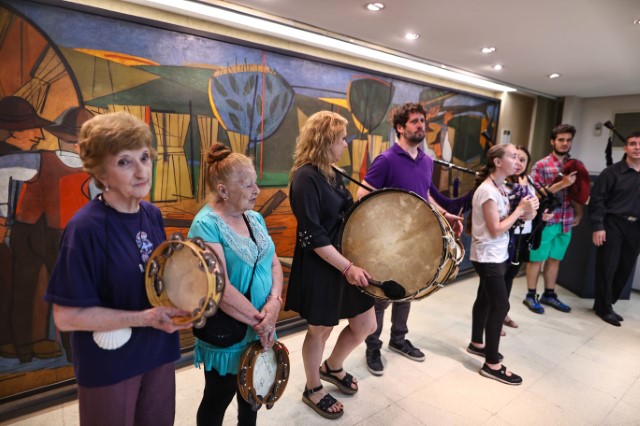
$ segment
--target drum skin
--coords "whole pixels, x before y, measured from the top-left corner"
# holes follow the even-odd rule
[[[382,189],[369,194],[356,203],[350,211],[341,231],[341,246],[342,254],[356,265],[362,267],[377,281],[393,280],[401,284],[405,289],[407,296],[403,300],[412,300],[424,297],[439,289],[450,278],[455,275],[464,254],[462,246],[456,239],[451,227],[437,210],[415,193],[397,189]],[[379,288],[368,286],[362,290],[377,298],[389,300]]]
[[[269,410],[282,395],[288,382],[290,371],[290,363],[287,349],[282,343],[275,341],[273,347],[264,352],[260,341],[254,341],[242,354],[237,377],[238,389],[242,397],[257,411],[264,403]]]
[[[180,236],[174,235],[171,239],[162,243],[154,250],[146,267],[145,274],[145,287],[149,301],[154,306],[173,306],[193,314],[189,317],[174,317],[173,321],[177,324],[186,324],[191,322],[197,327],[203,327],[207,317],[212,316],[216,311],[224,289],[224,275],[221,262],[213,251],[209,250],[201,239],[183,240]]]

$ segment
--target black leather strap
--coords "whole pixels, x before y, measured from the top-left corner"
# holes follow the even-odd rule
[[[258,256],[257,254],[256,259],[252,272],[251,279],[249,286],[247,290],[244,295],[247,299],[251,300],[250,297],[253,280],[258,261]],[[247,216],[246,213],[243,213],[243,218],[247,227],[249,231],[250,236],[252,240],[256,245],[258,249],[258,245],[256,240],[251,226]]]

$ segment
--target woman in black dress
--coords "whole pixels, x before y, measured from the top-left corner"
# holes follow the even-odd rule
[[[346,132],[347,120],[338,114],[327,111],[321,111],[311,116],[304,125],[297,140],[294,164],[291,172],[290,202],[293,213],[297,220],[297,237],[287,294],[285,309],[297,311],[308,323],[308,329],[302,349],[306,378],[306,384],[302,400],[322,416],[331,419],[340,417],[343,413],[343,405],[322,389],[321,379],[336,385],[341,392],[353,396],[358,390],[357,381],[342,368],[345,359],[376,327],[373,305],[374,299],[357,288],[367,286],[369,274],[363,269],[355,265],[337,250],[341,220],[353,203],[351,195],[331,168],[331,164],[339,160],[346,145]],[[325,342],[341,318],[348,318],[348,324],[341,332],[329,357],[322,363]]]

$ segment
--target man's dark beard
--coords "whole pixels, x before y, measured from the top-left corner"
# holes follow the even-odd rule
[[[554,146],[553,148],[553,153],[559,156],[564,156],[570,153],[570,149],[565,152],[562,152],[558,151]]]
[[[416,135],[418,134],[416,133],[413,134],[408,136],[405,136],[406,140],[411,143],[415,144],[419,144],[423,141],[425,137],[424,134],[420,137]]]

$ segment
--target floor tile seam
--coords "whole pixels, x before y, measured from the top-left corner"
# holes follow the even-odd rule
[[[580,353],[574,353],[572,354],[587,361],[588,361],[595,362],[593,363],[599,364],[598,362],[591,359],[587,357]],[[633,386],[638,379],[640,379],[640,370],[639,368],[639,372],[636,376],[631,376],[631,381],[630,388]],[[605,366],[608,370],[618,372],[618,371],[613,369],[608,366]],[[579,381],[581,380],[577,379],[575,379]]]
[[[423,402],[430,407],[432,407],[441,411],[461,418],[468,419],[472,422],[478,419],[468,417],[457,412],[452,411],[443,407],[439,406],[429,403],[429,401]],[[492,413],[484,407],[477,405],[473,406],[478,409],[487,413],[491,418]],[[414,418],[416,417],[414,416],[397,403],[395,404],[401,409],[406,412]],[[420,392],[418,390],[406,396],[403,400],[406,400],[414,394]],[[421,424],[428,425],[433,425],[433,423],[426,423],[419,418],[417,419]]]
[[[583,416],[584,410],[576,409],[570,406],[564,406],[559,403],[557,399],[549,400],[546,393],[540,393],[531,387],[527,390],[534,395],[546,401],[546,403],[556,407],[561,410],[568,410],[579,419],[594,425],[599,425],[605,419],[608,414],[604,416],[599,420],[594,423],[594,422],[588,419]],[[600,402],[604,401],[604,396],[616,400],[616,401],[613,405],[614,408],[623,398],[618,399],[601,391],[600,389],[581,383],[582,384],[588,387],[593,391],[595,391],[601,395],[601,397],[596,399]],[[577,380],[572,377],[564,375],[566,377],[572,380]]]

